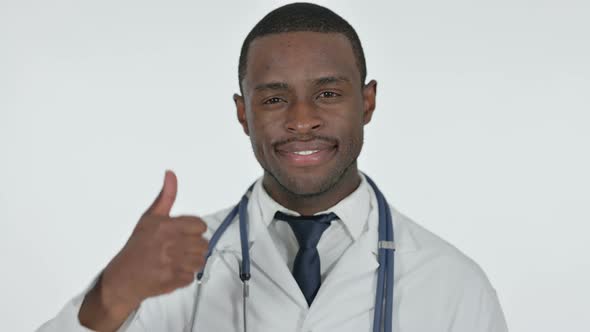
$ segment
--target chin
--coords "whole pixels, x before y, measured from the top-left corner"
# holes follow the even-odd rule
[[[306,173],[304,171],[297,174],[284,174],[275,177],[283,188],[294,195],[303,196],[315,196],[320,195],[333,188],[340,178],[340,176],[336,176],[333,174],[322,174]]]

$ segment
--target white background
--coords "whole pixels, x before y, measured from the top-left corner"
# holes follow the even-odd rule
[[[240,45],[250,29],[262,16],[283,2],[263,1],[0,1],[0,331],[31,331],[56,314],[70,298],[83,289],[124,243],[140,215],[159,192],[166,167],[177,171],[180,192],[173,213],[207,214],[236,202],[246,187],[262,173],[236,120],[231,95],[237,91],[237,63]],[[511,331],[589,331],[590,321],[590,225],[590,6],[588,1],[559,0],[417,1],[320,1],[343,16],[357,29],[366,51],[369,78],[379,81],[377,109],[366,131],[366,142],[358,164],[362,170],[374,178],[394,206],[449,241],[482,265],[498,292]]]

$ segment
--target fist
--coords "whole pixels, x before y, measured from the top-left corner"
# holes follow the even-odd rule
[[[124,247],[105,268],[101,280],[103,291],[111,296],[111,301],[131,305],[138,305],[146,298],[170,292],[178,288],[189,285],[194,279],[196,273],[202,269],[208,247],[208,243],[202,236],[206,229],[206,225],[200,217],[186,215],[175,217],[169,215],[177,194],[177,179],[173,171],[166,171],[164,183],[159,195],[141,217]]]

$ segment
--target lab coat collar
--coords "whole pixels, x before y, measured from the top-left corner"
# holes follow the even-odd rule
[[[257,196],[261,191],[253,190],[248,206],[249,225],[248,235],[253,274],[261,273],[265,275],[295,303],[302,308],[308,308],[307,303],[289,269],[280,256],[272,239],[269,234],[267,225],[263,221],[263,211],[260,207]],[[378,213],[376,196],[370,185],[368,189],[369,193],[368,216],[356,239],[346,251],[327,277],[314,302],[318,308],[322,302],[330,301],[330,290],[336,291],[337,285],[354,276],[370,275],[378,266],[378,231]],[[396,243],[396,254],[401,254],[413,251],[419,248],[417,241],[411,232],[407,218],[396,210],[390,205],[394,226],[394,239]],[[237,216],[216,245],[216,251],[230,251],[241,260],[241,248],[238,223]],[[261,186],[260,179],[255,186]],[[237,264],[234,268],[237,274]],[[320,294],[328,293],[324,296]],[[220,215],[220,219],[224,217]]]
[[[265,218],[274,218],[274,211],[272,216],[264,215],[270,211],[261,207],[258,196],[262,194],[266,194],[262,186],[260,177],[255,184],[248,205],[249,222],[248,231],[249,246],[251,247],[262,231],[268,233],[268,222],[264,222]],[[378,246],[377,242],[378,236],[377,228],[378,218],[378,213],[376,195],[362,174],[363,180],[358,189],[353,194],[359,192],[365,182],[369,198],[367,207],[368,211],[364,219],[368,221],[364,223],[355,223],[361,226],[353,226],[349,229],[359,227],[358,231],[356,230],[350,231],[359,234],[355,237],[355,241],[366,233],[370,238],[370,250],[376,256],[378,252]],[[396,253],[403,253],[418,250],[420,246],[410,227],[409,219],[390,204],[389,205],[394,226],[394,236]],[[237,216],[224,235],[220,239],[217,245],[217,250],[233,250],[241,252],[241,248]],[[220,214],[218,219],[222,220],[230,209],[227,209]],[[341,201],[347,204],[350,196]],[[349,209],[346,206],[343,210]],[[275,203],[280,206],[277,202],[270,201]]]
[[[419,249],[419,243],[416,237],[414,236],[410,227],[411,221],[388,202],[388,206],[389,206],[392,218],[393,226],[395,249],[396,254],[406,253],[415,251]],[[370,248],[376,258],[379,250],[378,245],[378,205],[376,195],[370,186],[370,209],[369,222],[364,230],[368,233],[367,235],[370,239]]]

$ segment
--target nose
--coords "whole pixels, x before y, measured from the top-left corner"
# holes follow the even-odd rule
[[[300,101],[291,104],[287,112],[287,120],[285,124],[285,127],[288,132],[295,134],[307,134],[311,132],[316,131],[324,125],[323,121],[316,107],[311,103],[304,101]]]

